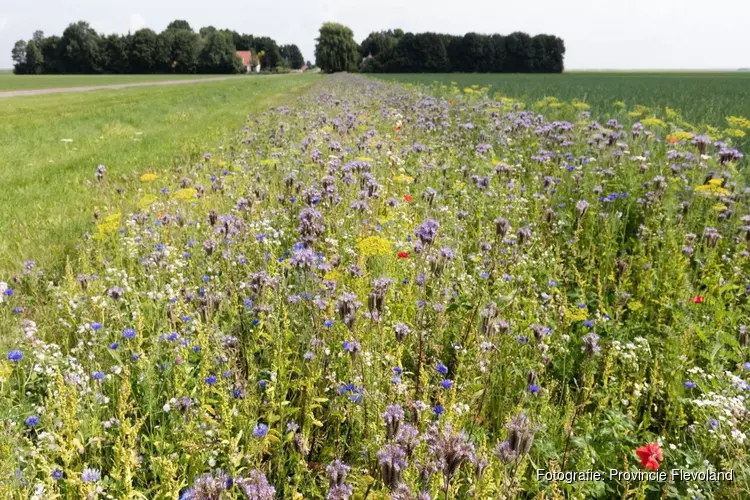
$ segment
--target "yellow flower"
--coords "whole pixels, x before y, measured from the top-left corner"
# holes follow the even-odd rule
[[[708,184],[701,185],[695,188],[695,192],[701,195],[709,197],[719,197],[728,195],[729,191],[725,188],[721,187],[722,179],[711,179]]]
[[[265,159],[260,162],[262,166],[263,165],[268,166],[274,165],[278,162],[277,161],[276,159]]]
[[[199,191],[193,188],[185,188],[177,191],[173,194],[173,198],[179,200],[187,200],[194,199]]]
[[[567,310],[565,314],[565,318],[570,321],[582,321],[588,319],[588,312],[586,308],[573,307]]]
[[[414,178],[406,175],[398,175],[393,177],[393,181],[400,183],[406,183],[406,184],[410,183],[414,181]]]
[[[464,93],[470,94],[474,92],[475,91],[471,88],[467,87],[463,89]]]
[[[665,107],[665,112],[668,119],[672,120],[679,119],[680,117],[679,113],[675,110],[671,108],[667,107]]]
[[[148,207],[156,201],[157,201],[157,197],[154,195],[145,195],[136,202],[136,206],[141,209],[144,209]]]
[[[671,142],[687,141],[693,138],[693,134],[689,132],[680,130],[671,133],[667,136],[667,140]]]
[[[340,278],[340,274],[341,274],[338,270],[334,269],[327,272],[323,275],[324,280],[332,281],[336,281]]]
[[[152,173],[146,173],[141,175],[139,179],[144,182],[151,182],[157,179],[158,177],[156,174]]]
[[[649,117],[642,120],[642,124],[647,127],[653,127],[655,126],[666,127],[666,126],[665,122],[655,117]]]
[[[715,211],[724,211],[728,209],[728,208],[725,204],[721,203],[717,203],[711,208]]]
[[[357,242],[356,247],[362,256],[367,257],[384,255],[388,255],[391,251],[392,245],[390,241],[384,238],[376,236],[371,236],[361,239]]]
[[[116,213],[108,216],[104,218],[102,223],[97,224],[97,232],[101,238],[105,235],[110,234],[116,232],[119,228],[121,215],[120,213]]]
[[[743,117],[731,116],[727,116],[726,120],[730,127],[735,128],[750,128],[750,120]]]
[[[743,130],[735,128],[729,128],[724,130],[724,133],[728,136],[732,137],[739,138],[745,137],[746,133]]]
[[[576,109],[581,110],[586,110],[590,109],[590,105],[584,102],[579,101],[575,99],[572,103],[572,104]],[[623,102],[623,106],[624,108],[624,104]]]
[[[628,116],[633,117],[638,117],[642,116],[643,113],[642,112],[634,111],[630,111],[629,113],[628,111]]]
[[[358,156],[356,159],[360,161],[371,162],[375,161],[372,158],[364,156]]]
[[[614,103],[614,107],[618,109],[623,109],[627,106],[626,105],[624,101],[615,101]]]

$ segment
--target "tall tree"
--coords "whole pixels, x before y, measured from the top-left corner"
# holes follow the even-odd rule
[[[129,42],[128,38],[116,34],[112,34],[104,37],[104,53],[103,58],[105,62],[105,71],[109,73],[122,74],[130,73],[129,49]]]
[[[44,59],[40,48],[35,40],[30,40],[27,45],[26,56],[26,65],[28,74],[41,74],[44,70]]]
[[[182,30],[193,31],[190,25],[187,21],[183,20],[174,20],[168,24],[166,30]]]
[[[305,62],[300,50],[294,43],[290,45],[282,45],[279,49],[281,57],[283,60],[285,65],[292,69],[301,69]]]
[[[233,42],[230,35],[218,31],[214,31],[207,36],[199,57],[199,71],[202,73],[223,74],[228,73],[236,73],[242,71],[242,64],[241,60],[236,54]]]
[[[158,35],[151,29],[145,28],[137,31],[133,34],[129,50],[131,68],[134,73],[153,73],[156,69],[158,65],[158,60],[159,48],[157,44]]]
[[[19,40],[15,43],[11,52],[11,56],[14,63],[14,72],[17,74],[24,74],[27,72],[26,59],[27,49],[28,43],[24,40]]]
[[[328,22],[323,24],[319,31],[319,36],[316,40],[315,54],[316,60],[316,65],[320,67],[323,71],[330,73],[344,71],[352,71],[356,70],[358,64],[359,54],[358,46],[354,39],[353,33],[351,29],[341,24],[337,23]]]
[[[63,64],[66,72],[88,74],[100,72],[101,68],[100,38],[96,31],[85,21],[80,21],[71,24],[66,28],[60,40],[60,48],[63,59]]]

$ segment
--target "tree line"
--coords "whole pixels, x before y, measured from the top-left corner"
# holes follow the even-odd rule
[[[302,68],[305,62],[297,45],[279,45],[271,37],[258,37],[229,30],[219,30],[212,26],[205,27],[195,32],[186,20],[174,20],[159,34],[147,27],[125,35],[114,34],[106,35],[97,33],[85,20],[70,24],[60,36],[46,36],[40,30],[34,33],[32,39],[17,41],[12,50],[15,74],[88,74],[201,73],[216,74],[244,72],[244,67],[241,60],[236,54],[236,50],[250,50],[252,54],[251,65],[260,64],[263,71],[282,71]]]
[[[523,73],[562,73],[565,48],[563,40],[555,36],[543,34],[532,36],[522,32],[515,32],[508,35],[468,33],[462,36],[436,33],[409,33],[399,29],[373,32],[359,45],[354,41],[353,32],[348,27],[335,23],[325,23],[321,28],[316,47],[316,64],[326,71],[354,71],[388,73],[502,72]]]

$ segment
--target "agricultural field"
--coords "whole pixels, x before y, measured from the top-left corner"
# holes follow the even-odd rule
[[[0,207],[17,221],[35,216],[20,233],[10,224],[0,229],[4,238],[36,249],[62,239],[73,242],[63,269],[20,258],[25,246],[10,248],[13,261],[0,287],[0,498],[299,499],[746,498],[750,496],[748,379],[750,375],[750,200],[742,171],[746,161],[732,130],[750,131],[745,112],[730,107],[720,112],[738,118],[719,129],[694,117],[691,126],[670,101],[634,116],[635,104],[601,109],[581,95],[510,97],[507,89],[485,88],[477,75],[449,75],[458,85],[406,85],[355,75],[342,74],[318,78],[279,79],[255,101],[233,81],[181,88],[137,90],[116,115],[90,104],[95,96],[65,96],[65,106],[24,112],[23,100],[12,101],[17,128],[27,119],[47,129],[34,137],[31,125],[0,146],[21,168],[1,168],[20,196]],[[104,125],[123,113],[140,115],[109,149],[99,147]],[[34,229],[45,225],[41,210],[79,221],[34,241]],[[68,150],[73,157],[55,177],[45,178],[47,159],[65,158]],[[151,121],[158,126],[148,148],[133,139]],[[231,133],[225,130],[232,113],[252,115]],[[588,470],[603,472],[602,478],[570,475]],[[204,103],[182,121],[181,108]],[[607,102],[630,98],[609,93]]]
[[[564,101],[578,100],[590,105],[600,113],[610,116],[619,115],[624,110],[632,114],[629,118],[646,118],[652,116],[663,119],[667,117],[667,107],[676,112],[690,125],[711,125],[721,130],[737,128],[726,122],[728,116],[750,117],[750,72],[707,72],[566,72],[562,74],[433,74],[377,75],[383,78],[403,82],[411,82],[429,85],[438,82],[448,85],[453,81],[461,88],[477,85],[481,87],[491,86],[492,91],[511,97],[518,98],[531,103],[551,97]],[[744,145],[750,145],[750,137],[734,137]]]
[[[136,75],[18,75],[0,72],[0,92],[15,90],[47,89],[58,88],[91,86],[154,82],[165,81],[190,80],[206,78],[214,78],[228,75],[194,75],[172,74]]]
[[[237,78],[226,81],[198,84],[147,87],[0,99],[0,181],[3,187],[0,208],[0,272],[9,273],[20,262],[33,259],[46,268],[51,265],[64,266],[66,256],[84,233],[93,229],[94,213],[107,207],[102,192],[116,192],[145,171],[157,173],[201,155],[204,148],[241,125],[249,113],[260,112],[272,104],[285,102],[311,84],[316,78],[307,76],[285,76],[269,78]],[[107,186],[92,186],[91,170],[99,165],[108,170]]]

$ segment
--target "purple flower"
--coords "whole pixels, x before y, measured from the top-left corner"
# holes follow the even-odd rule
[[[84,482],[95,482],[99,480],[101,476],[100,471],[97,469],[89,468],[85,468],[81,474],[81,480]]]
[[[688,389],[693,389],[698,386],[697,385],[695,382],[691,381],[686,381],[684,384],[684,386]]]
[[[447,374],[448,372],[448,368],[442,362],[438,362],[436,369],[440,374]]]
[[[28,417],[25,419],[25,425],[29,427],[34,427],[38,424],[40,419],[37,415],[33,415]]]
[[[23,359],[23,355],[21,351],[17,350],[13,350],[8,353],[7,358],[9,361],[14,362],[18,362],[22,360]]]
[[[217,382],[217,378],[215,375],[211,374],[205,378],[205,383],[209,385],[213,385]]]
[[[540,388],[537,384],[530,384],[527,389],[530,393],[535,394],[539,392]]]
[[[451,389],[453,385],[453,381],[448,379],[445,379],[441,381],[441,386],[445,389]]]
[[[435,415],[435,416],[439,417],[440,416],[445,412],[444,407],[440,404],[436,404],[433,408],[432,410]]]
[[[95,323],[91,323],[91,328],[96,331],[101,329],[102,328],[102,324],[97,322],[93,322]]]
[[[57,481],[63,478],[64,474],[63,471],[58,468],[56,468],[51,472],[51,476],[53,480]]]
[[[259,423],[255,425],[253,432],[253,436],[257,438],[261,438],[265,437],[268,433],[269,429],[267,425],[262,423]]]
[[[135,337],[136,336],[136,332],[134,329],[130,328],[127,328],[123,330],[123,336],[126,338],[131,339]]]

